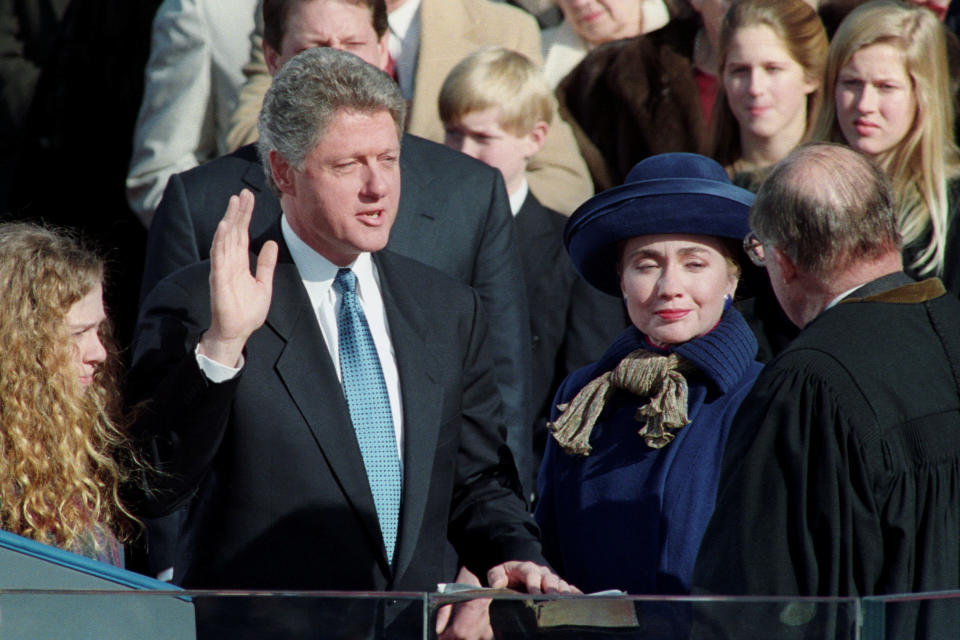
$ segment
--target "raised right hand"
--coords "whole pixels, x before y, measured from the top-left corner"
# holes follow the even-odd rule
[[[254,195],[245,188],[238,196],[231,196],[226,212],[215,233],[210,252],[210,279],[211,325],[201,338],[198,352],[230,368],[238,365],[245,344],[250,335],[264,323],[271,302],[273,273],[277,261],[278,245],[273,241],[266,241],[258,257],[255,276],[250,273],[249,248],[249,226],[254,206]]]

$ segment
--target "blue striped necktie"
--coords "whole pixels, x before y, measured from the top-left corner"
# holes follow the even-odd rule
[[[352,270],[343,268],[338,270],[333,286],[343,297],[337,319],[338,325],[340,364],[344,391],[369,483],[373,496],[388,560],[392,566],[397,535],[402,483],[402,476],[388,392],[373,339],[356,294],[356,277]]]

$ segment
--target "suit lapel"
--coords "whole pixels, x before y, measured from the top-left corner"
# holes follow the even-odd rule
[[[244,185],[251,189],[256,193],[268,191],[264,172],[255,143],[252,143],[241,148],[245,158],[249,160],[250,164],[245,170],[241,178]]]
[[[424,311],[415,304],[409,282],[404,276],[403,265],[397,263],[394,257],[386,253],[373,254],[378,270],[393,345],[397,360],[403,402],[404,426],[403,497],[396,563],[396,576],[401,576],[412,560],[418,539],[424,534],[421,530],[431,480],[439,430],[443,388],[434,377],[433,372],[438,370],[431,347],[423,340],[429,331],[429,320]]]
[[[515,219],[518,245],[523,248],[520,253],[529,294],[534,283],[550,281],[551,276],[546,274],[553,274],[557,268],[557,260],[569,259],[564,255],[558,255],[557,248],[559,244],[556,239],[557,230],[551,223],[542,207],[538,207],[531,194],[528,195]]]
[[[424,146],[425,142],[404,134],[400,159],[401,173],[401,194],[396,221],[391,231],[388,248],[403,255],[412,256],[430,256],[439,239],[438,234],[439,225],[436,219],[446,208],[437,205],[436,177],[429,171],[423,170],[431,164],[423,159]]]
[[[553,237],[556,233],[555,227],[547,222],[545,209],[533,199],[532,194],[528,194],[518,213],[514,218],[518,237],[525,241],[536,239],[541,243]]]
[[[373,498],[341,385],[298,271],[290,256],[279,230],[279,221],[257,243],[270,239],[278,240],[281,250],[274,278],[273,299],[266,322],[286,343],[276,362],[275,369],[310,430],[347,501],[364,525],[384,574],[390,576]]]
[[[414,82],[414,97],[409,118],[408,129],[436,141],[442,140],[442,126],[437,116],[436,103],[441,85],[448,71],[460,60],[483,42],[478,42],[474,27],[471,23],[472,16],[468,9],[469,3],[462,0],[422,0],[420,8],[421,36]]]
[[[473,11],[472,0],[421,0],[421,52],[423,52],[423,42],[427,43],[426,53],[433,58],[462,58],[477,46],[483,43],[485,31],[489,30],[490,26],[482,24],[484,14]]]

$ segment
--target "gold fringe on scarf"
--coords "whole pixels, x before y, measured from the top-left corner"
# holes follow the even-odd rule
[[[555,439],[569,453],[586,457],[592,451],[589,442],[590,434],[605,405],[616,389],[622,389],[649,399],[648,403],[638,408],[634,419],[644,424],[638,432],[650,448],[661,449],[675,438],[672,432],[688,424],[687,409],[688,386],[683,374],[695,371],[695,366],[676,354],[662,355],[643,349],[637,349],[623,358],[614,369],[596,378],[582,388],[572,400],[557,407],[562,413],[556,421],[546,424]]]

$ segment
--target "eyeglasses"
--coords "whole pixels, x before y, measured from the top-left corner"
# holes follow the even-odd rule
[[[747,255],[754,264],[761,267],[765,265],[765,251],[763,243],[754,231],[750,231],[743,240],[743,248]]]

